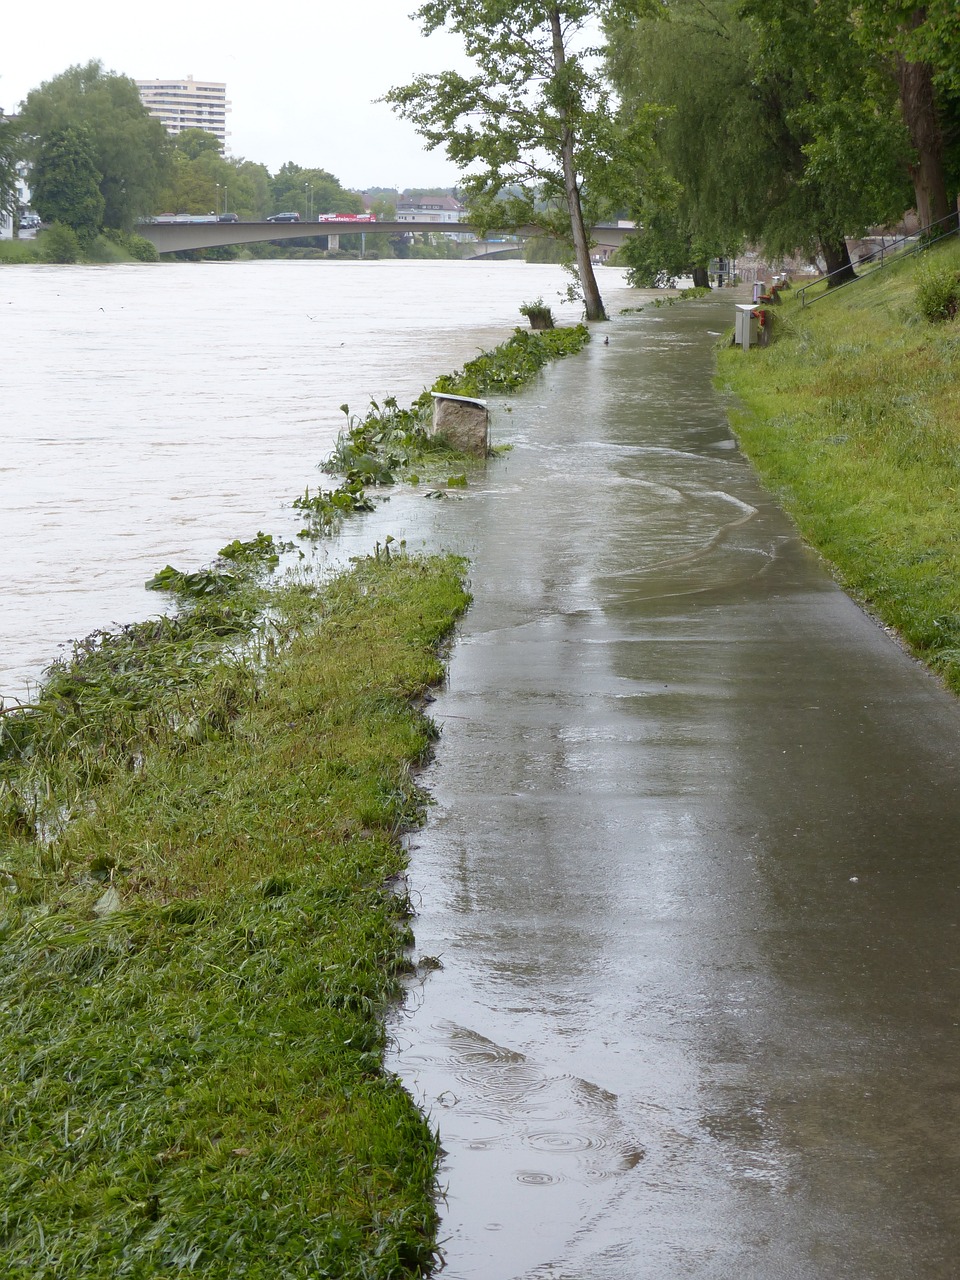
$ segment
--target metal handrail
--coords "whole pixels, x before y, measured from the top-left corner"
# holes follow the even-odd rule
[[[852,269],[852,264],[820,277],[797,290],[796,296],[802,308],[825,296],[831,296],[847,285],[856,283],[884,267],[889,257],[895,253],[899,256],[907,256],[924,251],[932,245],[959,231],[958,213],[954,211],[915,233],[897,238],[888,246],[881,244],[880,249],[870,256],[872,265],[840,284],[830,286],[821,294],[807,300],[806,291]],[[953,226],[939,232],[935,229],[951,221]],[[912,246],[901,254],[899,247],[908,244]],[[874,261],[878,255],[880,261]]]

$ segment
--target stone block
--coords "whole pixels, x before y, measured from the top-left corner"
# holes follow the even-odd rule
[[[443,437],[451,447],[464,452],[485,456],[489,447],[489,413],[484,401],[434,392],[433,423],[429,434],[433,437]]]

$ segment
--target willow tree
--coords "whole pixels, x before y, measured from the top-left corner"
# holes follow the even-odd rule
[[[908,140],[899,119],[893,86],[878,59],[865,52],[850,21],[849,0],[711,0],[709,7],[696,0],[668,0],[655,6],[622,6],[610,32],[610,69],[627,111],[644,102],[660,103],[661,117],[656,133],[659,162],[677,185],[667,209],[639,210],[639,220],[657,229],[653,214],[670,217],[687,234],[705,245],[743,242],[762,245],[770,255],[785,256],[798,251],[821,254],[836,283],[854,275],[845,238],[899,219],[910,200],[905,161]]]
[[[617,206],[617,178],[629,170],[631,156],[642,143],[642,120],[627,137],[620,134],[591,35],[605,6],[598,0],[429,0],[414,13],[428,36],[444,26],[462,37],[465,51],[477,69],[473,76],[451,71],[417,77],[412,83],[392,89],[385,98],[402,117],[412,122],[431,148],[442,146],[465,175],[463,183],[472,222],[480,232],[493,228],[532,226],[572,242],[588,320],[606,319],[590,255],[589,222]]]

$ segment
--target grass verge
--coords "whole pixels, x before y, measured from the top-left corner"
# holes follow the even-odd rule
[[[33,706],[0,716],[5,835],[0,874],[4,890],[0,956],[0,1039],[5,1067],[0,1103],[0,1274],[44,1280],[102,1277],[399,1277],[422,1274],[434,1259],[436,1138],[397,1080],[383,1071],[383,1013],[408,962],[408,905],[390,884],[404,869],[399,833],[418,821],[424,802],[411,768],[428,757],[435,730],[412,701],[443,677],[438,648],[467,602],[456,559],[367,558],[319,591],[301,582],[267,589],[241,575],[182,615],[80,646]]]
[[[931,324],[918,305],[918,284],[929,271],[960,271],[960,245],[954,240],[918,258],[908,258],[801,311],[791,298],[776,308],[776,342],[764,349],[722,351],[719,362],[719,384],[737,395],[729,416],[741,444],[765,482],[792,515],[805,538],[828,559],[842,585],[903,638],[910,648],[960,693],[960,326],[955,319]]]

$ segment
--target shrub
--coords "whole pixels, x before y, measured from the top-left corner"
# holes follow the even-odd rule
[[[48,263],[76,263],[81,255],[81,247],[78,235],[72,228],[62,223],[54,222],[51,226],[42,232],[39,238],[41,260]]]
[[[540,330],[553,329],[554,323],[551,308],[545,304],[542,297],[532,302],[522,304],[519,308],[520,313],[528,318],[532,329]]]
[[[18,264],[33,263],[37,261],[39,256],[39,246],[36,240],[18,240],[0,240],[0,264]]]
[[[954,318],[960,308],[960,274],[955,268],[929,260],[922,260],[917,269],[916,302],[920,314],[929,322],[939,322]]]

